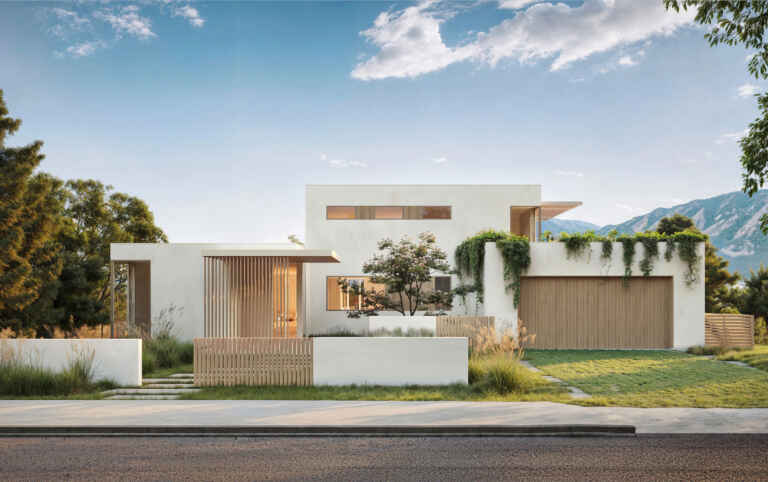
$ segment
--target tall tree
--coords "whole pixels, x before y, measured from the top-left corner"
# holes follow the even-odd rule
[[[110,244],[124,242],[167,242],[167,238],[163,231],[154,224],[154,216],[144,201],[123,193],[110,193],[113,188],[94,180],[73,180],[66,183],[63,227],[58,238],[64,249],[64,263],[60,279],[61,284],[55,306],[63,312],[58,325],[66,331],[71,332],[84,325],[97,325],[109,322],[109,278]],[[118,281],[120,289],[125,280],[122,276]]]
[[[748,64],[748,71],[757,78],[768,79],[768,42],[764,40],[768,19],[768,0],[663,0],[667,9],[697,9],[695,21],[703,25],[711,26],[709,31],[704,35],[712,47],[720,44],[733,45],[741,44],[754,52]],[[761,116],[750,124],[748,134],[739,141],[742,150],[741,163],[743,167],[743,191],[752,196],[768,182],[768,93],[763,93],[756,96]],[[761,216],[761,230],[768,235],[768,213]]]
[[[761,265],[757,272],[750,270],[750,277],[745,280],[743,303],[742,309],[744,313],[752,314],[765,320],[768,321],[768,267]]]
[[[728,271],[729,262],[717,254],[717,248],[707,239],[705,245],[705,311],[711,313],[718,313],[731,310],[738,309],[738,291],[733,289],[733,284],[739,279],[739,275]],[[657,225],[657,232],[668,235],[687,230],[699,232],[692,219],[678,213],[671,216],[662,218]]]
[[[52,286],[60,272],[59,246],[56,242],[61,207],[59,193],[61,182],[47,174],[33,173],[44,157],[40,152],[43,144],[40,140],[21,147],[8,147],[5,142],[8,136],[13,135],[21,125],[21,120],[10,117],[0,89],[0,328],[12,327],[19,335],[30,322],[30,311],[24,312],[34,305],[33,311],[47,311],[52,307]]]

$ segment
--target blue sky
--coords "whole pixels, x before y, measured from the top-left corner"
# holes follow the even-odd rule
[[[739,47],[710,47],[688,16],[665,12],[655,0],[588,0],[556,4],[523,0],[410,3],[380,2],[187,2],[146,0],[133,2],[0,3],[0,84],[12,114],[24,120],[20,133],[9,140],[12,145],[42,138],[47,157],[40,168],[62,178],[94,178],[146,200],[173,242],[245,242],[284,241],[289,233],[303,234],[304,185],[310,183],[541,183],[547,200],[582,200],[585,205],[564,216],[603,224],[619,222],[651,209],[740,189],[738,137],[757,113],[752,93],[762,86],[746,73],[747,51]]]

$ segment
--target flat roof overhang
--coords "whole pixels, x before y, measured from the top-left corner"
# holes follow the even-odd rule
[[[540,207],[542,220],[549,220],[565,212],[575,208],[581,206],[583,202],[577,201],[542,201]]]
[[[287,257],[295,261],[306,263],[340,263],[340,259],[336,253],[332,250],[312,249],[210,249],[201,251],[204,257]]]

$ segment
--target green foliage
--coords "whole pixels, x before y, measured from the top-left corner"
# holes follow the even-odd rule
[[[450,267],[447,261],[447,254],[437,246],[434,234],[427,232],[419,234],[418,242],[414,242],[405,236],[397,243],[388,238],[378,242],[378,249],[381,253],[374,256],[368,261],[364,263],[362,269],[365,274],[370,275],[371,283],[384,285],[386,290],[366,289],[363,285],[350,283],[347,279],[340,280],[341,290],[362,297],[364,309],[347,312],[349,317],[356,318],[362,315],[373,315],[380,311],[397,311],[404,316],[413,315],[418,311],[427,309],[429,305],[434,305],[440,310],[451,308],[452,294],[448,292],[435,291],[427,292],[425,284],[431,281],[434,273],[450,273]]]
[[[744,349],[739,347],[731,347],[715,345],[699,345],[690,347],[686,351],[687,353],[698,356],[717,356],[721,355],[730,351],[738,351]]]
[[[0,357],[0,396],[59,396],[94,392],[111,383],[95,383],[93,379],[94,363],[93,353],[75,353],[64,370],[58,372],[45,368],[31,360],[23,359],[16,353],[4,350]]]
[[[60,181],[44,173],[34,173],[44,157],[40,152],[43,144],[39,140],[22,147],[13,148],[5,145],[6,138],[16,132],[21,125],[21,120],[10,118],[0,89],[0,329],[10,327],[20,336],[40,323],[40,317],[31,316],[27,309],[48,316],[55,316],[50,289],[51,284],[55,282],[61,270],[59,257],[60,247],[55,241],[59,228],[59,213],[61,205],[57,192],[61,185]]]
[[[501,231],[485,230],[467,239],[457,246],[455,253],[455,260],[459,277],[470,276],[474,281],[474,290],[477,294],[478,302],[483,303],[483,278],[485,243],[494,241],[502,256],[504,269],[504,279],[508,282],[506,288],[514,290],[514,302],[516,307],[519,301],[519,294],[520,278],[522,274],[530,265],[530,247],[528,238]]]
[[[395,327],[394,329],[380,328],[376,330],[369,332],[367,336],[376,337],[434,337],[436,332],[427,328],[414,328],[412,327],[404,330],[400,327]]]
[[[635,240],[634,236],[622,235],[617,237],[617,241],[621,243],[623,248],[622,255],[625,270],[624,273],[624,279],[625,283],[628,282],[632,274],[632,264],[634,260],[635,252]]]
[[[565,244],[567,256],[570,259],[577,259],[582,257],[590,248],[590,243],[600,241],[605,239],[595,234],[594,230],[590,230],[583,233],[576,233],[570,234],[563,232],[560,236],[559,241]]]
[[[483,359],[473,358],[469,364],[469,382],[481,390],[495,392],[502,395],[513,392],[524,393],[530,391],[535,384],[535,375],[529,370],[523,366],[515,359],[505,354],[498,354],[489,358]]]
[[[194,346],[192,342],[182,342],[175,333],[175,318],[183,314],[183,310],[173,304],[165,308],[161,309],[156,318],[152,321],[153,329],[152,337],[143,341],[142,360],[142,369],[145,374],[159,369],[173,368],[194,362]]]
[[[765,318],[760,317],[755,318],[754,331],[754,344],[768,345],[768,323]]]
[[[750,277],[744,280],[744,294],[742,312],[754,315],[757,318],[762,318],[768,321],[768,267],[761,265],[758,271],[750,270]]]
[[[658,243],[662,239],[660,234],[651,232],[652,233],[637,233],[635,237],[644,247],[644,255],[642,260],[640,261],[639,266],[644,276],[650,276],[653,270],[654,261],[658,259],[659,255]]]
[[[765,31],[768,26],[768,2],[760,0],[721,1],[703,0],[664,0],[666,8],[678,11],[697,8],[695,21],[703,25],[711,25],[710,30],[704,35],[712,47],[721,44],[733,46],[740,44],[749,49],[756,51],[748,63],[748,71],[757,78],[768,78],[768,43],[765,39]],[[752,197],[768,180],[768,94],[764,93],[756,96],[761,116],[751,123],[747,135],[740,140],[742,152],[741,162],[744,172],[742,176],[744,192]],[[768,213],[761,216],[761,230],[768,235]]]

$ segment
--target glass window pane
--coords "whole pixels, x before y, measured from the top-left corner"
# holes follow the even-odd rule
[[[375,219],[403,219],[403,207],[399,206],[375,206]]]
[[[355,206],[327,206],[327,219],[355,219]]]
[[[449,292],[451,289],[451,276],[438,276],[434,278],[435,291]]]
[[[423,219],[451,219],[451,206],[424,206],[423,209]]]

